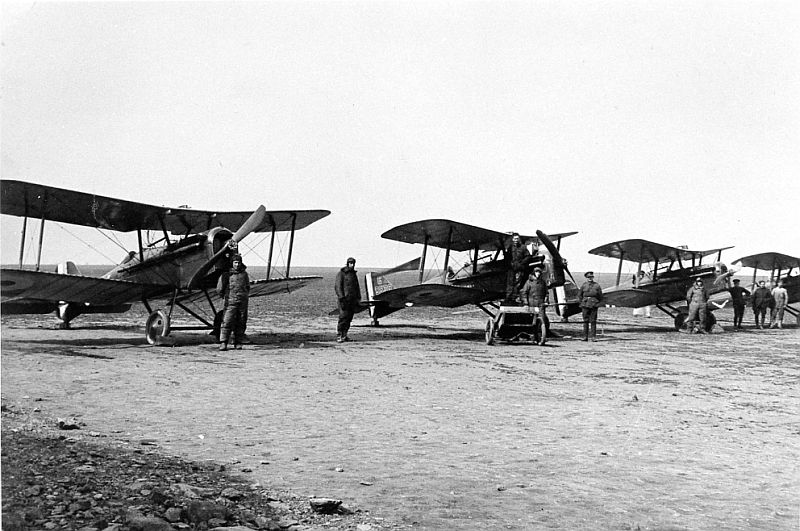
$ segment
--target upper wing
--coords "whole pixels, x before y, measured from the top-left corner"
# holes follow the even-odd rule
[[[219,225],[234,231],[248,219],[253,212],[220,212],[156,206],[53,187],[13,180],[1,180],[0,184],[2,193],[0,204],[0,213],[17,216],[24,216],[124,232],[136,230],[166,230],[174,234],[191,234],[206,231]],[[295,211],[268,211],[264,222],[256,228],[255,232],[299,230],[330,214],[328,210],[299,210]]]
[[[400,225],[381,234],[382,238],[408,243],[426,244],[441,248],[448,248],[454,251],[465,251],[474,250],[477,246],[478,250],[496,250],[509,246],[511,234],[505,233],[444,219],[430,219]],[[539,242],[538,236],[520,235],[524,243]],[[577,232],[550,234],[551,239],[558,239],[575,234]]]
[[[0,291],[3,303],[21,300],[59,301],[96,305],[113,305],[139,301],[142,297],[165,291],[165,286],[143,284],[129,281],[34,271],[11,269],[2,269],[2,286]]]
[[[589,251],[590,254],[629,261],[638,263],[642,262],[655,261],[661,262],[667,260],[690,260],[694,258],[701,258],[733,247],[726,247],[701,251],[695,251],[661,244],[641,239],[629,239],[610,243],[595,248]]]
[[[779,269],[782,270],[788,270],[795,267],[800,267],[800,258],[774,252],[766,252],[742,257],[732,263],[740,263],[745,267],[770,271]]]

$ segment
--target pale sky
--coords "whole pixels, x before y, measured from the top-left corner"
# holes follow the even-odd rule
[[[379,235],[395,225],[427,218],[446,218],[501,231],[580,231],[561,246],[573,270],[617,271],[615,261],[586,254],[589,249],[617,239],[638,238],[701,249],[735,245],[722,256],[726,263],[755,252],[776,251],[799,257],[800,139],[800,2],[635,1],[427,2],[2,3],[2,176],[153,204],[222,210],[323,208],[333,214],[297,235],[293,265],[336,266],[353,254],[361,267],[388,267],[418,256],[422,248],[381,239]],[[82,239],[117,261],[123,253],[95,230],[47,225],[44,262],[107,263]],[[2,215],[2,263],[17,262],[21,219]],[[30,229],[26,262],[35,262],[36,231]],[[134,250],[136,234],[124,238]]]

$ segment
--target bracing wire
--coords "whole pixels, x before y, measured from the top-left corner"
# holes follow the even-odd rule
[[[115,261],[104,253],[69,230],[60,223],[56,223],[57,226],[85,245],[90,249],[96,252],[102,256],[111,263]],[[112,242],[116,243],[113,239]]]

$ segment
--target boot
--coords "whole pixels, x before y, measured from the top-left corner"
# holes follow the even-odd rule
[[[222,351],[227,351],[228,349],[228,343],[225,341],[224,341],[220,343],[219,350]]]
[[[584,322],[583,331],[583,337],[582,341],[588,341],[589,333],[589,324],[588,322]]]

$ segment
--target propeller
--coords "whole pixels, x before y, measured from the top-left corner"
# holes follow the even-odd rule
[[[562,286],[565,282],[564,271],[568,274],[574,284],[576,283],[574,278],[568,269],[566,260],[561,255],[557,248],[546,234],[537,229],[536,234],[542,244],[544,244],[552,257],[553,267],[553,284],[556,286]]]
[[[192,289],[196,288],[218,261],[225,256],[226,253],[230,252],[232,248],[230,242],[237,244],[261,225],[266,217],[266,209],[262,204],[249,217],[232,236],[226,245],[225,245],[196,271],[188,283],[188,288]]]
[[[742,264],[732,264],[725,273],[718,275],[714,282],[715,286],[725,285],[730,278],[739,272],[742,268]]]

